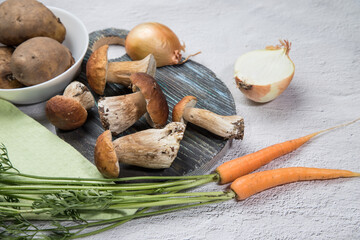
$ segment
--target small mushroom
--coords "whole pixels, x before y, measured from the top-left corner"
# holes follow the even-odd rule
[[[161,89],[153,77],[145,73],[135,73],[130,76],[134,93],[125,95],[100,98],[98,102],[98,109],[101,121],[103,126],[106,130],[110,130],[113,135],[119,134],[129,128],[145,114],[147,121],[152,127],[159,128],[165,126],[168,118],[169,110],[166,98]]]
[[[208,110],[204,109],[195,108],[197,101],[196,97],[192,96],[186,96],[176,104],[173,109],[172,116],[172,121],[177,122],[184,122],[182,123],[190,122],[193,124],[205,129],[219,136],[229,139],[235,138],[236,139],[242,139],[244,132],[244,121],[242,117],[236,115],[230,116],[222,116],[214,113]]]
[[[142,60],[136,61],[112,62],[108,62],[107,54],[109,45],[104,45],[92,53],[92,55],[90,56],[86,66],[86,74],[88,82],[91,88],[99,95],[103,95],[106,83],[108,82],[122,84],[120,85],[128,86],[131,84],[130,75],[137,72],[143,72],[148,74],[154,77],[156,70],[156,63],[155,59],[152,54],[150,54]]]
[[[83,84],[77,81],[75,81],[70,84],[66,88],[63,95],[58,95],[53,97],[47,101],[45,109],[47,117],[52,124],[58,128],[64,130],[72,130],[77,128],[81,126],[85,123],[88,114],[87,111],[95,105],[95,100],[88,88]]]
[[[95,164],[100,172],[107,178],[114,178],[118,177],[120,169],[119,162],[126,164],[155,169],[161,169],[170,167],[177,155],[180,146],[180,142],[183,137],[185,129],[185,124],[178,122],[171,122],[162,129],[149,129],[141,131],[121,137],[113,141],[110,131],[107,130],[99,136],[96,142],[94,158]]]
[[[11,89],[24,87],[24,85],[17,81],[14,77],[11,71],[10,66],[10,60],[14,49],[15,48],[2,46],[1,48],[0,46],[0,89]]]

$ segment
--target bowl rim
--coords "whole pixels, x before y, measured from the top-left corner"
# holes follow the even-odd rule
[[[76,20],[80,25],[86,33],[86,40],[87,44],[85,48],[82,51],[78,60],[74,62],[74,64],[64,72],[57,76],[53,78],[42,83],[31,86],[26,86],[21,88],[7,89],[0,89],[0,92],[19,92],[24,91],[28,89],[32,89],[36,88],[55,82],[60,78],[61,78],[70,71],[74,68],[81,62],[85,55],[87,51],[89,43],[89,35],[86,27],[82,21],[75,15],[71,13],[70,12],[60,8],[49,6],[45,6],[48,8],[52,11],[54,10],[65,14],[70,16]]]

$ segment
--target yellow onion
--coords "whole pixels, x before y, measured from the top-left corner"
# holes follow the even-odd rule
[[[125,45],[126,52],[132,60],[140,60],[144,58],[150,54],[150,52],[154,56],[157,63],[157,67],[179,64],[184,63],[187,59],[181,62],[182,55],[181,51],[185,51],[185,45],[180,44],[179,40],[175,33],[169,28],[162,24],[154,22],[146,22],[138,25],[132,29],[129,33],[126,38]]]
[[[295,70],[295,66],[289,56],[291,44],[288,40],[280,40],[281,45],[265,47],[267,49],[252,51],[244,54],[237,59],[234,69],[236,83],[238,87],[245,96],[253,101],[262,103],[271,101],[280,95],[289,85],[294,75]]]

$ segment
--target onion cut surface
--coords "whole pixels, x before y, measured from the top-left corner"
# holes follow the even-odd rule
[[[256,50],[244,54],[237,59],[234,69],[235,75],[235,80],[239,89],[250,99],[256,102],[267,102],[273,100],[283,92],[289,85],[293,77],[295,70],[295,66],[289,57],[288,54],[290,50],[291,43],[285,40],[286,41],[280,41],[282,45],[276,46],[270,46],[263,50]]]

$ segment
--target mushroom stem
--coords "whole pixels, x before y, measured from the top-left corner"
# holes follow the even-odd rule
[[[124,131],[130,127],[138,120],[147,112],[146,106],[146,102],[141,92],[137,92],[125,95],[109,97],[104,97],[99,99],[98,104],[98,109],[100,116],[101,122],[104,128],[110,130],[113,135],[116,135]]]
[[[145,73],[133,73],[130,77],[134,93],[126,95],[101,98],[98,102],[98,110],[103,127],[107,130],[108,129],[115,135],[119,134],[130,127],[146,113],[150,116],[146,119],[151,123],[150,125],[156,128],[161,128],[166,124],[168,116],[168,107],[166,99],[159,85],[158,85],[153,77]]]
[[[185,129],[185,124],[180,122],[171,122],[162,129],[149,129],[134,133],[117,139],[113,141],[109,130],[107,130],[99,136],[95,144],[94,157],[94,161],[96,166],[103,176],[110,178],[115,178],[119,175],[120,167],[119,162],[142,167],[157,169],[166,168],[170,167],[177,155],[180,146],[180,142],[183,137]]]
[[[91,88],[95,92],[100,95],[104,94],[105,87],[107,82],[118,83],[128,87],[131,83],[130,78],[130,74],[140,72],[146,73],[154,77],[156,70],[156,61],[153,55],[149,54],[148,56],[143,59],[138,61],[116,62],[108,62],[107,52],[108,52],[109,45],[104,45],[93,52],[90,56],[87,62],[86,67],[86,76],[89,84]]]
[[[244,121],[242,117],[234,115],[235,116],[222,116],[205,109],[201,109],[197,108],[188,107],[184,109],[183,117],[185,120],[205,129],[219,136],[229,139],[235,138],[236,139],[242,139],[244,132]]]
[[[83,107],[87,110],[91,109],[95,104],[95,100],[90,91],[85,85],[77,81],[74,81],[68,85],[65,89],[63,95],[67,97],[71,97],[79,101]]]
[[[149,168],[157,169],[168,168],[176,157],[180,146],[180,142],[183,137],[185,129],[185,124],[178,122],[171,122],[162,129],[149,129],[132,134],[116,139],[113,143],[117,157],[119,162],[132,165]]]
[[[156,72],[156,63],[155,59],[152,54],[149,54],[148,56],[141,60],[137,61],[115,62],[109,62],[107,68],[107,79],[106,77],[107,82],[117,83],[125,86],[129,86],[131,83],[130,79],[130,75],[133,73],[141,72],[146,73],[154,77]]]

